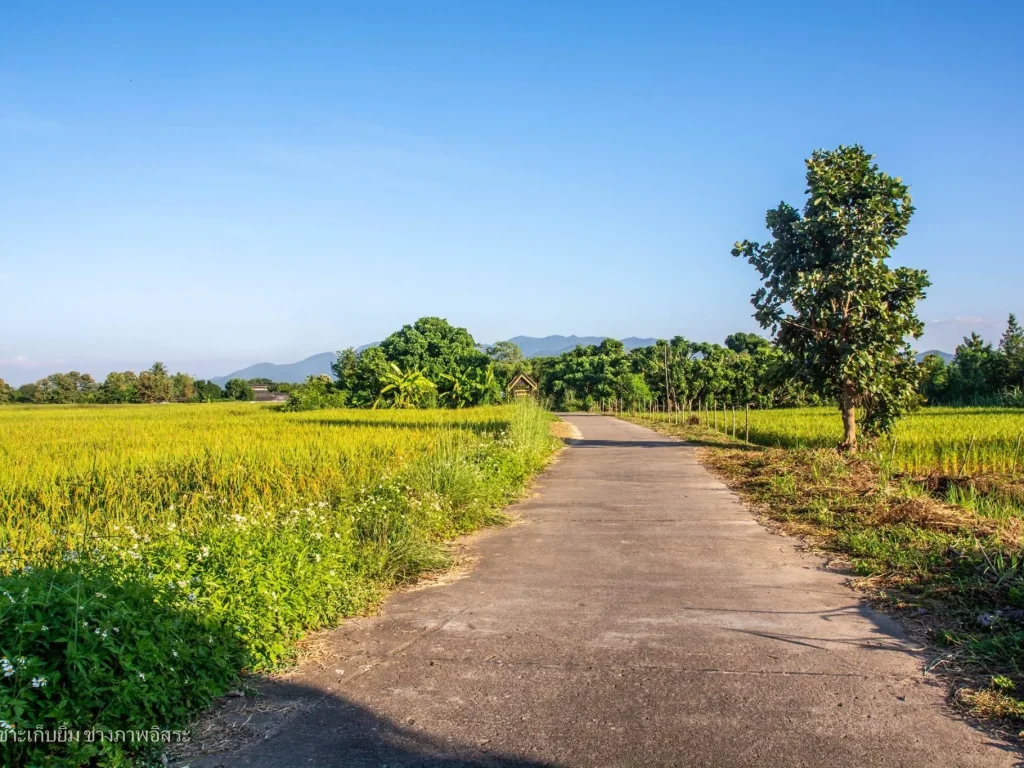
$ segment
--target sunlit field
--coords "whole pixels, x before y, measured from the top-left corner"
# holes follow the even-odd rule
[[[867,450],[888,462],[898,471],[919,475],[929,474],[960,475],[1024,472],[1024,410],[999,408],[926,408],[913,413],[900,421],[892,436],[879,440]],[[700,413],[700,421],[744,440],[749,418],[749,438],[752,443],[772,447],[801,448],[835,447],[842,439],[842,420],[836,408],[802,408],[796,409],[719,411],[717,415]],[[655,413],[643,417],[664,420],[677,419],[677,415]]]
[[[406,411],[335,410],[290,414],[253,404],[66,407],[10,407],[0,410],[0,544],[30,558],[60,537],[62,541],[122,535],[127,525],[141,532],[173,526],[192,532],[235,515],[309,500],[333,505],[348,501],[387,478],[398,476],[425,457],[471,452],[482,444],[509,437],[509,430],[518,425],[513,406],[462,410]]]
[[[4,407],[0,412],[0,665],[11,672],[0,686],[0,719],[21,727],[174,728],[232,684],[240,668],[270,669],[292,658],[294,642],[306,632],[369,609],[394,586],[447,563],[443,541],[501,517],[501,507],[515,498],[556,447],[548,414],[530,403],[456,410],[328,410],[288,414],[259,404]],[[98,744],[7,745],[3,765],[47,765],[114,764],[136,748],[108,742]]]

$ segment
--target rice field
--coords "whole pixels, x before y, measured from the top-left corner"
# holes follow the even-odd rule
[[[361,492],[387,478],[399,476],[424,459],[444,453],[468,452],[483,442],[509,436],[509,429],[521,428],[522,417],[513,406],[461,410],[379,411],[344,410],[285,413],[258,404],[228,404],[66,407],[25,406],[0,408],[0,546],[30,560],[56,541],[123,536],[128,526],[139,532],[172,526],[188,534],[252,509],[273,509],[309,498],[332,506],[350,502]]]
[[[544,464],[558,443],[550,434],[550,416],[531,403],[458,410],[373,411],[335,410],[289,413],[254,404],[0,407],[0,668],[0,764],[56,766],[154,764],[143,746],[112,741],[48,743],[6,742],[6,733],[28,728],[104,730],[176,729],[235,683],[240,669],[273,669],[293,659],[294,643],[307,632],[369,610],[393,587],[447,563],[444,541],[501,517],[501,509]]]
[[[926,408],[909,415],[900,421],[892,436],[880,440],[869,450],[898,471],[916,475],[1024,474],[1024,410],[1001,408]],[[749,438],[752,443],[771,447],[804,448],[835,447],[842,439],[842,422],[838,410],[833,408],[803,408],[793,409],[737,411],[728,410],[714,414],[701,413],[701,421],[728,433],[745,438],[749,417]],[[673,419],[674,414],[652,414],[657,419]]]

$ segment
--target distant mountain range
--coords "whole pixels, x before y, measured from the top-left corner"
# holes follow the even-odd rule
[[[336,359],[336,352],[324,352],[291,364],[259,363],[223,376],[212,378],[213,382],[223,386],[229,379],[236,378],[245,379],[266,378],[276,382],[303,383],[309,375],[332,374],[331,365]],[[509,340],[518,345],[526,357],[542,357],[559,355],[580,346],[598,345],[608,337],[597,336],[554,335],[541,338],[525,336],[516,336]],[[620,340],[628,350],[653,345],[657,339],[649,338],[630,337]],[[929,350],[917,354],[916,358],[919,362],[930,354],[935,354],[948,363],[953,359],[954,355],[938,350]],[[374,345],[368,344],[356,349],[360,351]]]
[[[331,364],[338,358],[335,352],[324,352],[290,364],[278,364],[267,362],[258,363],[226,375],[212,378],[211,381],[223,387],[228,380],[235,378],[244,379],[266,378],[276,382],[283,382],[300,383],[305,381],[309,375],[331,374]]]
[[[212,378],[211,381],[221,386],[233,378],[245,379],[266,378],[276,382],[303,383],[309,375],[332,374],[331,367],[337,356],[335,352],[324,352],[291,364],[278,364],[266,362],[255,364],[226,375]],[[595,345],[609,337],[591,336],[584,337],[555,335],[542,338],[519,336],[510,340],[518,345],[526,357],[553,356],[571,350],[580,345]],[[629,337],[621,341],[628,350],[653,344],[656,340],[652,338]],[[357,348],[358,352],[375,344],[370,344]]]
[[[323,352],[297,362],[288,364],[277,364],[268,362],[258,363],[226,375],[212,378],[212,382],[222,386],[229,380],[235,378],[246,380],[261,378],[265,378],[275,382],[286,383],[304,383],[309,376],[322,374],[333,375],[331,365],[337,358],[337,352]],[[358,352],[375,345],[369,344],[357,348]]]

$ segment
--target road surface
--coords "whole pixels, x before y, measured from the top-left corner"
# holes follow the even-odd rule
[[[583,435],[539,480],[534,497],[513,508],[524,523],[473,537],[469,548],[480,560],[468,576],[445,585],[399,593],[387,601],[380,616],[350,622],[324,636],[318,663],[307,664],[287,680],[267,686],[266,697],[226,713],[256,739],[223,753],[191,761],[191,766],[516,766],[1006,766],[1016,764],[1016,753],[954,717],[945,707],[943,686],[922,674],[922,659],[892,621],[866,608],[838,575],[822,569],[820,558],[797,552],[792,540],[766,532],[730,491],[695,460],[693,448],[640,427],[604,416],[567,416]]]

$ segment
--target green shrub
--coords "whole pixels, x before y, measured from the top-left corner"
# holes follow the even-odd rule
[[[244,661],[243,649],[233,633],[214,616],[204,617],[199,611],[177,611],[163,586],[113,578],[109,572],[85,564],[72,570],[32,569],[0,578],[0,663],[4,675],[0,680],[0,727],[7,731],[4,765],[120,765],[126,761],[133,744],[106,740],[89,744],[83,740],[58,744],[14,742],[14,731],[39,729],[55,732],[62,727],[78,730],[147,730],[153,727],[172,728],[224,690]]]
[[[341,408],[346,405],[347,395],[345,391],[337,389],[330,377],[323,375],[310,376],[305,383],[296,387],[290,391],[288,400],[283,407],[285,411],[307,411],[331,408]]]

